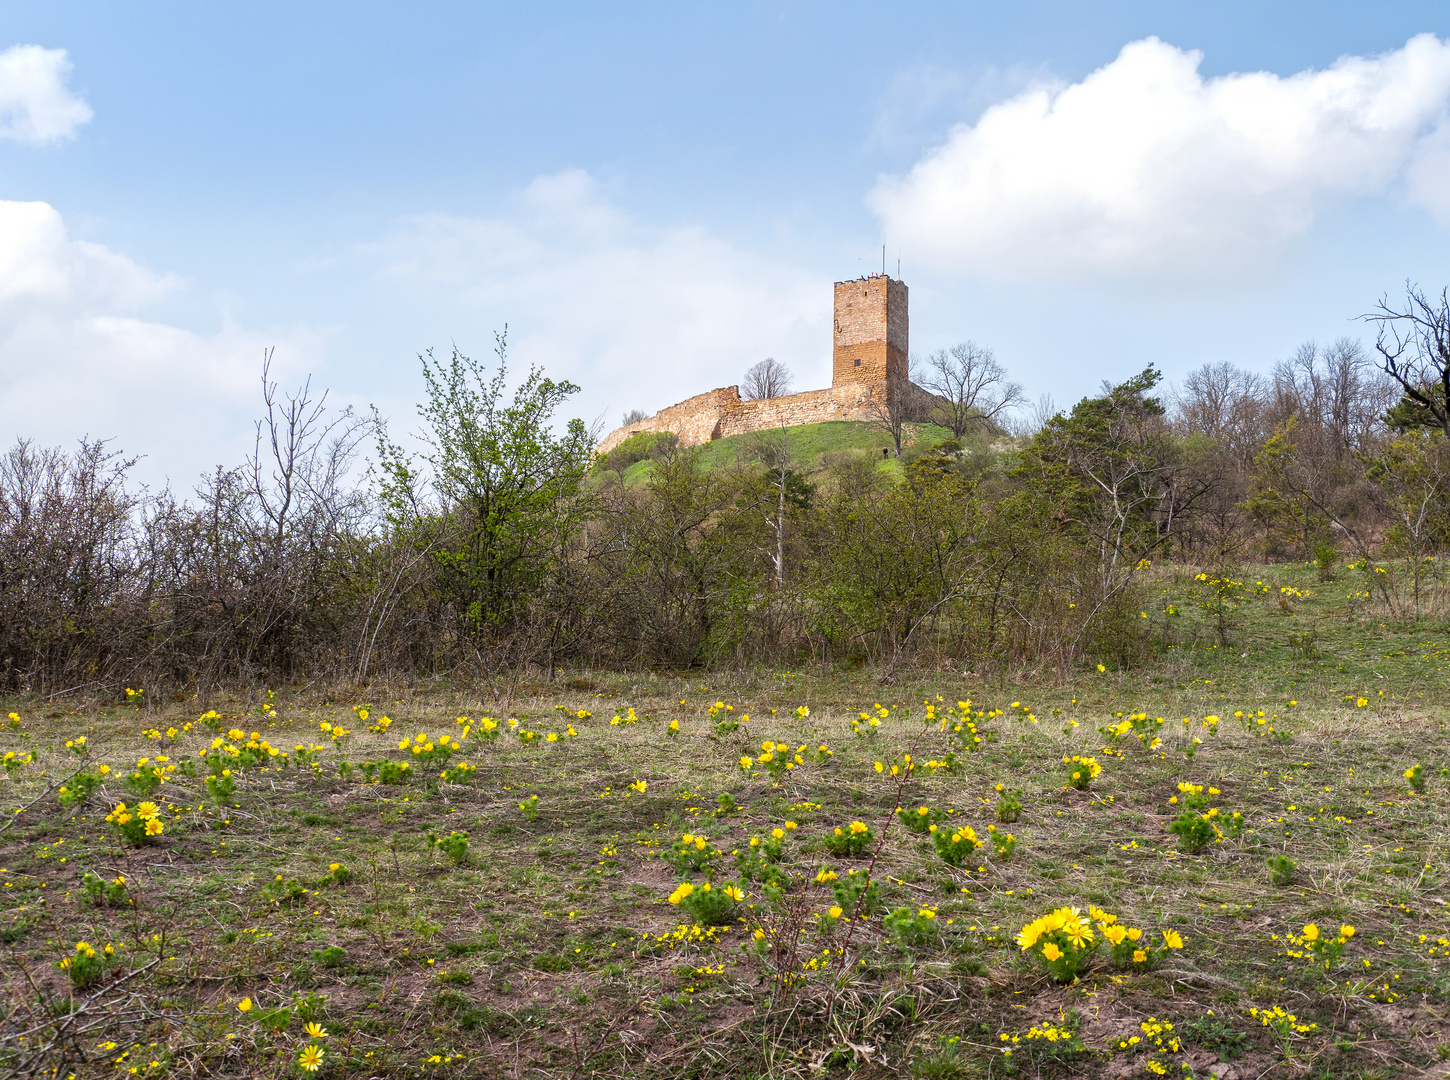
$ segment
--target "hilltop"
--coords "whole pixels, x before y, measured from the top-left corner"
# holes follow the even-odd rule
[[[953,436],[950,430],[931,423],[915,423],[907,425],[910,434],[903,438],[902,458],[881,458],[882,447],[890,448],[892,438],[876,425],[858,421],[830,421],[786,428],[787,447],[793,468],[808,480],[818,479],[832,467],[854,456],[870,456],[877,459],[877,468],[884,473],[899,477],[904,465],[924,450]],[[698,447],[700,468],[709,471],[736,467],[755,458],[755,448],[763,438],[781,438],[779,430],[773,432],[757,432],[726,436]],[[642,485],[652,473],[654,460],[646,456],[629,464],[621,473],[626,486]]]

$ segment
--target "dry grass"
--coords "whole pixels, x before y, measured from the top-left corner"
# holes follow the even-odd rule
[[[137,711],[111,702],[69,711],[23,700],[0,750],[35,751],[38,760],[1,780],[0,925],[11,959],[0,976],[6,1017],[0,1075],[297,1076],[303,1014],[270,1031],[261,1014],[297,1002],[329,1030],[321,1076],[677,1077],[1146,1075],[1147,1056],[1112,1049],[1151,1016],[1174,1023],[1181,1049],[1164,1057],[1172,1075],[1372,1077],[1433,1073],[1450,1047],[1445,949],[1450,781],[1443,778],[1449,649],[1444,625],[1405,627],[1366,617],[1304,580],[1311,597],[1286,617],[1269,601],[1245,613],[1240,647],[1178,646],[1140,672],[1087,672],[1062,682],[1009,685],[928,673],[884,691],[863,674],[782,671],[706,674],[572,672],[553,685],[515,683],[499,701],[446,685],[278,695],[276,719],[258,715],[256,699],[170,702]],[[102,820],[114,801],[136,802],[111,777],[83,808],[64,812],[50,790],[78,764],[63,743],[85,733],[90,761],[128,767],[140,756],[193,760],[213,735],[199,725],[163,748],[140,733],[192,721],[208,707],[280,747],[323,742],[322,769],[240,770],[236,806],[214,806],[196,775],[163,785],[166,831],[154,845],[123,847]],[[786,845],[790,883],[778,904],[751,885],[755,911],[712,943],[660,941],[685,920],[664,900],[678,879],[657,855],[684,831],[703,832],[728,852],[789,819],[799,823]],[[1022,924],[1062,904],[1104,906],[1138,926],[1178,930],[1187,946],[1155,972],[1117,972],[1098,962],[1073,986],[1056,985],[1012,943]],[[828,856],[822,837],[858,818],[880,838],[873,870],[887,905],[936,910],[934,938],[900,945],[876,917],[823,939],[816,918],[832,901],[816,870],[873,864]],[[458,730],[457,716],[513,718],[542,736],[530,746],[507,734],[463,753],[479,770],[467,784],[371,785],[339,777],[336,763],[401,758],[400,736]],[[1016,854],[952,869],[890,812],[901,803],[946,808],[985,836],[1001,784],[1025,789]],[[943,756],[947,736],[921,718],[937,695],[985,710],[1025,704],[983,724],[992,737],[959,775],[913,773],[901,787],[874,769],[915,745],[916,761]],[[1221,808],[1246,813],[1251,833],[1184,855],[1167,830],[1179,780],[1217,786]],[[1308,922],[1357,927],[1342,965],[1328,974],[1286,954],[1284,935]],[[766,738],[833,749],[829,764],[802,766],[778,782],[736,764]],[[96,988],[74,996],[57,962],[79,940],[114,943],[122,959]],[[1044,1021],[1073,1028],[1083,1050],[1003,1055],[1003,1040]],[[1111,755],[1100,727],[1139,710],[1167,718],[1157,750],[1128,736]],[[126,876],[135,905],[94,906],[79,885],[84,872]],[[749,925],[801,940],[788,973],[756,954]],[[1105,771],[1087,792],[1065,787],[1060,759],[1095,752]],[[1281,1005],[1317,1030],[1282,1040],[1247,1012]],[[459,866],[424,842],[455,829],[469,833],[470,856]],[[853,736],[850,722],[877,700],[893,709],[877,737]],[[735,733],[718,734],[707,710],[718,699],[753,718]],[[1265,858],[1282,851],[1299,864],[1292,885],[1272,885]],[[367,733],[351,706],[394,718],[386,734]],[[1287,637],[1314,626],[1318,658],[1304,659]],[[1403,771],[1420,762],[1428,779],[1424,795],[1410,795]],[[318,731],[323,721],[354,729],[336,749]],[[738,815],[712,817],[722,791],[742,806]],[[642,721],[615,727],[609,717],[632,706]],[[278,877],[309,892],[279,902]],[[333,862],[353,871],[342,885],[328,878]],[[542,741],[572,721],[579,737]],[[1199,727],[1209,713],[1223,717],[1216,735]],[[1192,761],[1183,752],[1194,733],[1204,740]],[[537,821],[518,806],[537,793]]]

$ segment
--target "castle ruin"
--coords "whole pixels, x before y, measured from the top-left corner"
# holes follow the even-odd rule
[[[875,274],[834,285],[832,384],[829,388],[764,399],[741,400],[738,385],[715,389],[670,406],[645,419],[614,430],[598,445],[597,452],[603,455],[636,433],[673,432],[682,446],[695,446],[734,434],[829,421],[864,421],[882,416],[895,394],[908,395],[911,404],[927,407],[931,396],[908,381],[908,288],[902,281]]]

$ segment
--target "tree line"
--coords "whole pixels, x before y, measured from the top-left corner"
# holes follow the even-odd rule
[[[1218,362],[1192,372],[1171,391],[1153,366],[1062,411],[1041,409],[1006,438],[1001,423],[1023,396],[988,351],[969,344],[930,357],[933,419],[952,437],[907,444],[898,469],[867,453],[839,452],[822,464],[799,461],[789,428],[747,437],[733,463],[708,469],[675,439],[648,435],[625,456],[594,457],[595,436],[581,421],[556,422],[578,388],[533,368],[511,383],[503,336],[492,361],[422,355],[421,452],[403,450],[380,417],[332,412],[308,384],[283,394],[262,366],[263,415],[245,462],[209,473],[187,500],[137,489],[128,479],[134,462],[89,439],[69,453],[20,440],[0,460],[0,686],[45,695],[136,684],[184,689],[236,681],[289,681],[451,673],[482,681],[576,665],[681,667],[810,661],[878,667],[886,679],[911,662],[978,670],[1021,664],[1135,663],[1150,646],[1142,584],[1150,565],[1172,559],[1229,574],[1246,559],[1399,560],[1404,568],[1367,578],[1389,616],[1443,614],[1419,586],[1450,539],[1450,304],[1411,287],[1403,305],[1380,304],[1374,353],[1350,339],[1304,346],[1266,375]],[[649,457],[644,481],[626,484],[623,468]]]

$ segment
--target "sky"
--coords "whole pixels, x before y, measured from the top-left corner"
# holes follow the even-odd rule
[[[1016,381],[1063,406],[1155,363],[1171,380],[1220,359],[1265,372],[1307,339],[1374,338],[1357,317],[1413,281],[1437,292],[1450,281],[1450,8],[1442,3],[1127,3],[721,4],[255,3],[244,6],[8,1],[0,16],[0,442],[67,446],[86,435],[139,458],[136,477],[186,493],[211,468],[240,464],[252,445],[264,349],[284,390],[310,377],[336,407],[378,408],[400,438],[418,430],[422,350],[489,358],[505,325],[511,369],[534,365],[581,386],[568,411],[608,431],[627,409],[653,410],[739,378],[766,355],[786,363],[801,390],[829,384],[831,282],[888,267],[910,286],[913,354],[971,340],[992,349]]]

